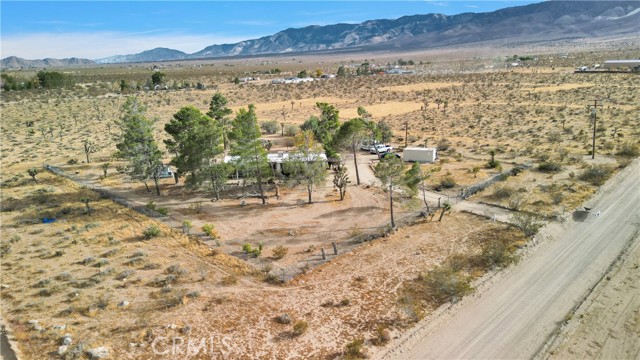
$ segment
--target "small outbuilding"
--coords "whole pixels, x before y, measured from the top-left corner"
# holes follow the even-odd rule
[[[609,69],[629,69],[635,71],[640,71],[640,59],[634,59],[630,60],[605,60],[603,67]]]
[[[435,162],[437,156],[437,152],[436,148],[407,147],[403,151],[403,161],[407,161],[425,163],[431,163]]]

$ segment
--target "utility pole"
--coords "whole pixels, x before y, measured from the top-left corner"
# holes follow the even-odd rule
[[[404,126],[405,124],[405,148],[409,145],[407,145],[408,143],[408,121],[405,121]]]
[[[603,107],[603,105],[602,104],[598,104],[598,99],[596,98],[593,105],[589,105],[586,107],[590,108],[594,108],[592,109],[593,125],[593,129],[592,150],[592,159],[595,159],[595,152],[596,132],[597,112],[597,108],[599,107]]]

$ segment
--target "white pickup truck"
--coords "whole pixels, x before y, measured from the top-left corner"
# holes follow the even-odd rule
[[[393,149],[392,147],[384,144],[376,144],[374,147],[372,146],[369,151],[373,154],[379,153],[377,154],[385,154],[392,151]]]

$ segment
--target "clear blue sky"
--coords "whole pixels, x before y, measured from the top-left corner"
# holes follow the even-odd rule
[[[489,12],[502,8],[540,2],[540,0],[482,1],[473,0],[441,1],[207,1],[186,2],[166,1],[143,1],[139,2],[121,1],[73,1],[69,2],[51,1],[11,1],[1,0],[0,4],[1,10],[1,38],[0,57],[15,56],[31,59],[50,57],[58,58],[75,57],[94,59],[115,55],[136,53],[157,47],[167,47],[190,53],[196,52],[209,45],[235,42],[269,35],[288,28],[339,23],[354,23],[375,19],[392,19],[407,15],[437,13],[451,15],[466,12]]]

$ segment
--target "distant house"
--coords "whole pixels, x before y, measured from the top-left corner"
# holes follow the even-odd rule
[[[283,168],[283,163],[288,160],[293,160],[293,155],[287,152],[280,151],[276,153],[267,153],[268,162],[271,168],[275,173],[279,174],[284,175]],[[315,161],[319,160],[328,165],[328,159],[325,153],[315,153],[310,155],[308,159],[299,159],[302,160],[311,161]],[[223,161],[226,163],[233,163],[239,160],[239,156],[234,156],[226,155]],[[240,177],[240,173],[237,170],[235,176],[236,178]]]

